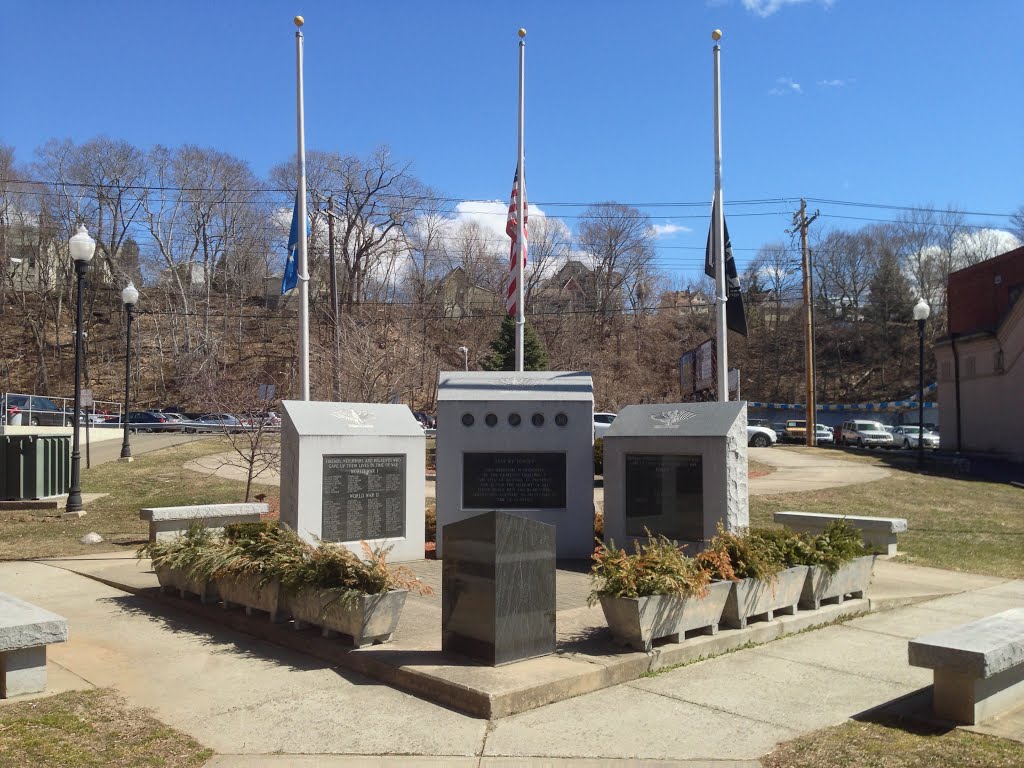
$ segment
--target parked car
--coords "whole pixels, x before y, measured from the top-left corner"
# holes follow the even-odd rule
[[[424,411],[413,411],[413,415],[424,430],[429,429],[436,429],[436,421],[431,415]]]
[[[276,412],[272,411],[257,412],[251,416],[239,418],[239,422],[246,427],[267,427],[271,428],[280,427],[282,422],[280,415]]]
[[[830,445],[834,444],[834,437],[832,428],[822,424],[815,424],[815,441],[817,445]]]
[[[147,432],[162,431],[176,428],[168,423],[168,415],[159,412],[149,411],[136,411],[127,413],[127,422],[130,430]],[[107,424],[123,424],[119,415],[107,417]]]
[[[602,412],[594,412],[593,417],[594,439],[603,438],[606,433],[615,419],[617,415],[616,413]]]
[[[768,419],[758,418],[748,418],[748,426],[757,426],[766,428],[773,429],[772,423]]]
[[[896,447],[900,447],[904,449],[917,448],[918,446],[919,437],[925,448],[932,449],[938,449],[940,442],[940,438],[938,433],[925,429],[923,436],[921,436],[921,428],[917,425],[904,425],[895,428],[893,435]]]
[[[855,445],[859,447],[876,447],[891,448],[893,444],[893,436],[885,430],[883,425],[879,421],[861,420],[851,420],[843,423],[841,437],[843,445]]]
[[[785,422],[785,426],[783,438],[783,442],[794,443],[806,443],[806,420],[796,419],[790,419]]]
[[[777,440],[775,431],[769,427],[748,424],[747,428],[748,442],[748,446],[760,448],[769,447],[775,444]]]
[[[6,423],[10,424],[19,413],[21,417],[21,424],[27,426],[73,426],[72,415],[60,408],[48,398],[40,396],[35,396],[10,394],[6,396],[7,404]]]
[[[771,425],[771,429],[775,432],[777,441],[782,441],[783,437],[785,433],[786,422],[773,422]]]
[[[161,412],[161,414],[165,419],[166,426],[165,431],[179,431],[183,430],[186,419],[182,414],[174,412]]]
[[[222,414],[206,414],[199,417],[185,425],[184,431],[194,433],[202,431],[213,431],[217,430],[232,431],[241,431],[245,429],[244,425],[237,417],[232,414],[220,413]]]

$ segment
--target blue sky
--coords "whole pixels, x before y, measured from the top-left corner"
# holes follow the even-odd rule
[[[731,0],[656,2],[389,2],[136,2],[67,0],[7,5],[0,62],[3,84],[0,141],[15,146],[22,163],[48,138],[83,140],[102,133],[141,145],[193,143],[232,152],[262,174],[295,151],[293,14],[305,15],[307,147],[363,154],[384,143],[424,181],[452,198],[507,201],[516,159],[517,27],[527,27],[526,147],[529,200],[572,226],[582,209],[558,204],[615,200],[628,203],[691,203],[710,200],[712,189],[712,28],[722,27],[724,189],[731,234],[741,265],[764,243],[784,238],[795,203],[736,205],[732,201],[806,197],[899,205],[935,204],[998,215],[1024,206],[1020,31],[1024,26],[1024,4],[1010,0],[899,0]],[[660,263],[674,275],[698,272],[708,223],[706,207],[644,207],[657,224],[685,227],[658,239]],[[894,212],[812,202],[824,227],[857,227],[867,222],[836,217],[893,218]],[[1006,226],[1006,218],[982,215],[971,222]]]

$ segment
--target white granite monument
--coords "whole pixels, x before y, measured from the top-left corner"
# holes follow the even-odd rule
[[[604,537],[628,548],[635,539],[646,540],[646,530],[695,547],[689,554],[693,554],[715,535],[719,522],[729,531],[749,525],[746,405],[745,401],[627,406],[623,408],[604,437]]]
[[[443,372],[439,378],[437,428],[437,555],[443,557],[443,525],[490,511],[502,511],[556,526],[556,556],[568,558],[589,558],[594,548],[593,461],[593,382],[588,372]]]
[[[425,535],[425,437],[422,429],[406,405],[359,403],[287,401],[282,402],[280,520],[308,541],[339,542],[362,557],[361,540],[373,547],[392,546],[388,560],[397,562],[423,559]]]

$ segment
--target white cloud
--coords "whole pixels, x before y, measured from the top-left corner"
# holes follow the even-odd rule
[[[817,84],[824,87],[843,87],[855,81],[852,79],[828,79],[826,80],[819,80]]]
[[[664,224],[655,224],[651,227],[654,237],[658,238],[670,236],[682,232],[688,233],[694,231],[689,227],[668,222]]]
[[[785,7],[809,2],[811,0],[742,0],[745,9],[763,18],[770,16]],[[819,0],[821,5],[828,8],[833,4],[834,0]]]
[[[788,77],[780,77],[776,79],[776,85],[768,93],[771,95],[780,96],[790,94],[802,94],[802,86]]]

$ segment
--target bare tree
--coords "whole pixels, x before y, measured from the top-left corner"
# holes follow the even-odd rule
[[[1020,206],[1010,217],[1010,227],[1011,231],[1021,243],[1024,243],[1024,206]]]
[[[653,233],[649,218],[633,207],[613,202],[591,205],[580,218],[578,228],[578,249],[592,259],[595,273],[594,286],[602,333],[611,319],[622,310],[627,293],[635,293],[643,284],[641,277],[652,272],[654,258]]]

